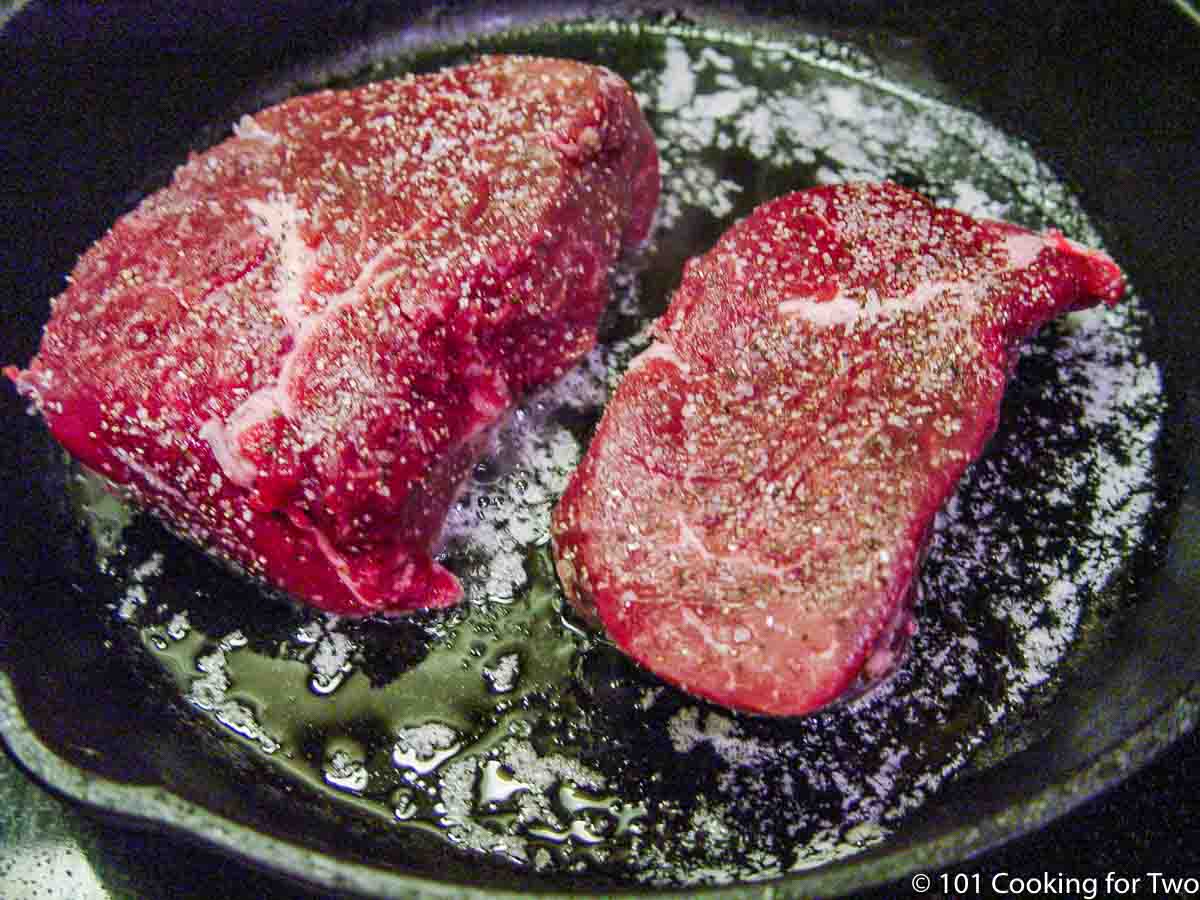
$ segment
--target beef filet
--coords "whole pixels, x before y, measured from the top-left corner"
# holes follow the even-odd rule
[[[690,262],[652,345],[634,360],[611,400],[593,440],[553,516],[558,573],[569,598],[637,662],[688,691],[728,706],[775,715],[797,715],[816,709],[888,666],[888,655],[905,628],[915,571],[935,514],[996,427],[1001,397],[1019,342],[1056,314],[1121,297],[1123,275],[1106,256],[1079,248],[1054,231],[1039,235],[1005,223],[976,220],[886,183],[827,187],[792,194],[765,205],[729,230],[708,254]]]
[[[146,199],[80,258],[27,371],[9,373],[34,400],[56,438],[75,456],[158,512],[176,529],[243,569],[321,608],[350,614],[444,605],[460,597],[460,585],[430,555],[450,503],[498,418],[521,394],[561,374],[593,345],[610,265],[623,247],[645,238],[659,189],[653,137],[626,83],[607,70],[567,61],[492,56],[443,72],[296,98],[240,121],[233,137],[179,167],[170,185]]]

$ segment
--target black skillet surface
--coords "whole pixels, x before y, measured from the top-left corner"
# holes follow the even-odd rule
[[[1194,208],[1195,97],[1175,56],[1196,52],[1195,35],[1162,7],[1152,21],[1122,22],[1078,18],[1069,5],[1026,21],[1024,5],[910,5],[883,15],[866,4],[842,4],[838,15],[818,3],[807,8],[811,21],[827,21],[880,54],[900,80],[923,82],[926,51],[936,80],[977,99],[994,120],[1031,138],[1043,157],[1068,176],[1155,316],[1146,348],[1163,366],[1167,390],[1166,438],[1157,455],[1159,484],[1194,471],[1194,323],[1189,302],[1196,271],[1188,212]],[[145,178],[236,105],[263,73],[314,55],[327,58],[365,34],[391,31],[403,14],[366,3],[302,11],[301,4],[272,4],[245,15],[224,11],[220,22],[174,12],[131,16],[129,7],[66,7],[47,18],[39,8],[26,10],[4,35],[22,61],[3,95],[17,109],[7,116],[21,188],[5,195],[12,231],[11,331],[5,333],[4,358],[24,361],[32,350],[47,297],[56,292],[73,256],[145,189]],[[111,653],[112,632],[88,624],[87,604],[105,593],[71,507],[61,501],[68,470],[52,463],[31,422],[5,431],[6,495],[24,515],[13,524],[4,561],[11,590],[0,621],[4,664],[19,700],[14,709],[33,724],[40,740],[31,741],[10,712],[2,725],[25,765],[68,794],[129,813],[138,809],[219,843],[236,843],[253,857],[264,850],[208,818],[121,790],[122,783],[159,782],[261,832],[275,831],[346,860],[377,838],[335,801],[295,803],[296,783],[260,761],[261,739],[240,742],[209,720],[180,710],[176,689],[152,654]],[[1192,723],[1191,687],[1196,673],[1193,508],[1185,487],[1181,497],[1163,489],[1153,534],[1121,571],[1121,599],[1103,626],[1104,652],[1090,654],[1056,685],[1008,746],[992,744],[1004,762],[981,776],[963,777],[943,788],[881,846],[790,884],[796,891],[839,890],[942,864],[1038,825],[1136,768]],[[461,858],[436,839],[416,850],[446,877],[495,886],[529,885],[529,875],[485,855]],[[361,870],[290,861],[278,846],[264,845],[272,861],[327,883]],[[553,870],[537,878],[543,887],[605,886]],[[433,23],[488,25],[496,20],[448,16]],[[410,653],[421,655],[411,629],[398,629]],[[694,714],[708,724],[725,721],[702,709]],[[629,702],[619,695],[598,697],[606,704]],[[332,777],[352,782],[353,766]],[[743,737],[760,726],[737,722]],[[224,768],[213,777],[214,753]],[[717,743],[712,727],[701,742]]]

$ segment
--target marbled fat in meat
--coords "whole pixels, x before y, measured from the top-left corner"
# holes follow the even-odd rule
[[[935,514],[996,428],[1002,395],[1019,343],[1056,314],[1120,298],[1125,285],[1116,264],[1100,253],[1082,249],[1055,232],[1036,234],[1006,223],[976,220],[892,184],[813,188],[768,202],[729,230],[708,254],[691,261],[649,348],[633,361],[607,408],[589,448],[553,515],[552,533],[560,578],[572,602],[639,663],[689,692],[732,707],[772,715],[798,715],[819,708],[890,668],[892,650],[908,627],[914,575]]]
[[[449,505],[499,417],[525,392],[559,376],[593,346],[610,266],[624,247],[645,239],[658,194],[658,170],[653,138],[628,86],[608,70],[567,61],[520,57],[489,57],[441,72],[298,97],[241,120],[231,138],[181,165],[169,186],[148,197],[82,256],[53,308],[39,352],[25,372],[7,371],[33,400],[56,438],[77,458],[159,513],[169,525],[248,573],[319,607],[349,614],[452,604],[462,593],[456,579],[430,556]]]

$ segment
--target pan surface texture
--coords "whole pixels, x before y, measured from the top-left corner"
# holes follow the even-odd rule
[[[609,66],[630,81],[657,136],[665,185],[650,245],[620,264],[598,349],[562,381],[523,401],[451,514],[444,559],[467,589],[462,606],[390,621],[339,619],[268,598],[118,499],[69,461],[10,389],[3,391],[3,503],[8,529],[0,560],[0,733],[20,765],[60,794],[124,821],[161,829],[318,888],[387,897],[571,894],[837,895],[942,868],[1048,824],[1145,765],[1193,727],[1200,691],[1197,458],[1196,153],[1200,101],[1182,73],[1200,57],[1199,28],[1173,3],[1153,4],[1136,26],[1085,14],[1085,4],[812,2],[778,8],[272,2],[256,4],[25,5],[4,24],[0,44],[19,64],[0,89],[7,144],[0,363],[26,363],[75,257],[188,156],[224,138],[239,115],[300,93],[435,69],[493,51],[573,57]],[[919,629],[901,669],[870,693],[800,720],[766,720],[700,703],[640,670],[570,613],[554,576],[547,531],[550,512],[627,362],[645,347],[685,262],[758,204],[791,190],[834,181],[887,179],[919,189],[942,203],[1105,247],[1130,275],[1131,293],[1116,309],[1072,315],[1048,328],[1022,351],[996,436],[939,518],[920,582]]]

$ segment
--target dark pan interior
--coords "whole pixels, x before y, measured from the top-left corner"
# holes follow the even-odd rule
[[[1124,589],[1137,598],[1110,624],[1104,652],[1090,654],[1066,678],[1052,704],[1002,749],[986,772],[956,780],[908,820],[895,838],[863,854],[787,880],[795,892],[837,893],[961,859],[1044,824],[1132,772],[1193,726],[1200,661],[1200,581],[1197,571],[1197,321],[1193,300],[1200,273],[1194,212],[1200,204],[1195,153],[1200,106],[1192,72],[1200,55],[1200,32],[1169,2],[1082,16],[1079,5],[1006,3],[860,3],[751,4],[680,10],[685,17],[731,21],[786,37],[790,29],[820,30],[873,52],[884,69],[971,107],[1030,144],[1076,191],[1153,314],[1149,351],[1164,371],[1168,412],[1158,458],[1173,489],[1161,504],[1158,536],[1129,562]],[[4,28],[2,43],[12,64],[0,76],[0,121],[6,122],[4,171],[15,174],[0,198],[6,228],[0,252],[5,327],[0,332],[0,362],[25,362],[34,351],[47,308],[76,256],[147,189],[147,173],[161,172],[204,130],[225,122],[261,87],[310,62],[341,57],[383,33],[459,35],[506,21],[491,5],[483,11],[465,4],[279,3],[167,6],[148,12],[131,4],[29,5]],[[257,762],[254,753],[179,712],[171,685],[154,670],[108,652],[109,631],[89,619],[88,602],[100,593],[94,561],[67,498],[66,474],[43,431],[11,391],[3,391],[1,495],[8,522],[1,562],[0,665],[10,684],[0,725],[19,759],[50,786],[120,814],[154,819],[227,849],[238,843],[250,859],[326,885],[335,875],[285,848],[298,844],[334,859],[348,885],[396,895],[417,885],[373,867],[384,846],[343,810],[298,797],[287,778]],[[502,863],[459,856],[433,838],[392,849],[414,860],[414,870],[485,890],[528,888],[523,874]],[[155,798],[127,793],[129,785],[157,786],[216,815],[171,818]],[[612,891],[628,885],[543,878],[540,889]],[[526,5],[511,14],[539,18],[552,9]],[[248,793],[229,772],[241,773],[255,785]],[[612,12],[598,3],[576,13]]]

